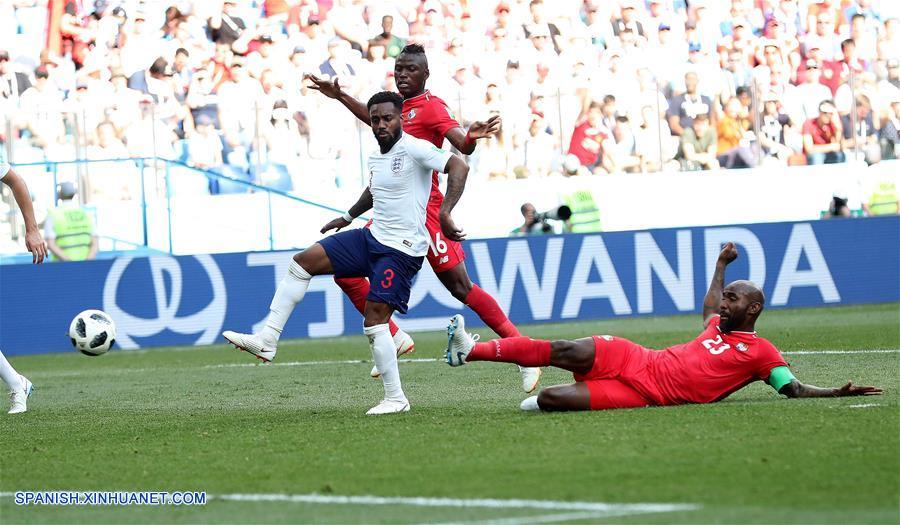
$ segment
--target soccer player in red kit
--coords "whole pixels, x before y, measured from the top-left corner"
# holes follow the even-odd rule
[[[723,288],[725,267],[739,256],[733,243],[727,243],[720,254],[713,278],[703,304],[704,331],[692,341],[660,351],[650,350],[628,340],[606,335],[568,341],[543,341],[520,337],[477,343],[477,338],[465,332],[462,316],[454,316],[448,328],[447,361],[452,367],[479,360],[517,363],[523,366],[553,366],[573,372],[575,383],[550,387],[522,402],[522,410],[594,410],[716,402],[754,381],[763,380],[780,394],[790,397],[832,397],[882,394],[881,388],[848,384],[838,388],[822,388],[801,383],[794,377],[780,353],[772,343],[756,334],[755,323],[763,309],[765,300],[762,291],[750,281],[736,281]]]
[[[445,138],[460,152],[467,155],[474,152],[477,139],[488,137],[499,131],[500,119],[496,116],[485,122],[473,122],[466,133],[454,118],[445,102],[424,88],[430,74],[424,49],[420,45],[412,44],[406,46],[395,61],[394,76],[398,90],[404,98],[403,114],[403,131],[414,137],[429,141],[437,147],[441,147]],[[470,279],[465,264],[465,254],[459,241],[463,240],[464,234],[460,231],[451,239],[442,234],[438,214],[443,198],[434,172],[426,217],[426,223],[431,245],[427,259],[440,281],[455,298],[476,312],[486,325],[501,337],[519,337],[519,332],[493,298]],[[368,112],[366,106],[342,90],[337,78],[330,81],[308,75],[312,88],[340,102],[362,121],[369,124]],[[337,283],[349,297],[362,314],[370,283],[364,278],[335,278]],[[521,367],[523,389],[530,393],[537,387],[541,372],[539,368]],[[412,350],[412,340],[391,321],[390,329],[398,348],[398,355]],[[356,217],[346,214],[323,227],[322,232],[347,226]],[[372,369],[373,378],[379,376],[377,368]]]

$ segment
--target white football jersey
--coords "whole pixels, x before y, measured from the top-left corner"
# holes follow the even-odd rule
[[[386,153],[375,152],[369,157],[368,166],[370,177],[369,188],[373,198],[373,223],[370,230],[375,239],[382,244],[412,256],[423,256],[427,253],[429,242],[426,226],[426,207],[430,196],[433,170],[443,172],[452,154],[425,141],[404,133],[395,145]]]
[[[3,179],[9,171],[10,170],[10,166],[7,162],[0,161],[0,179]]]

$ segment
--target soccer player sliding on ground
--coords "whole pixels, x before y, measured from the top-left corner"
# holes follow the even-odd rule
[[[523,366],[555,366],[572,372],[576,383],[549,387],[522,402],[522,410],[564,411],[569,410],[594,410],[717,402],[755,380],[763,380],[779,393],[792,398],[807,397],[836,397],[883,394],[881,389],[869,386],[857,386],[849,382],[840,388],[822,388],[801,383],[794,377],[780,353],[769,341],[758,336],[753,328],[766,303],[763,293],[752,281],[736,281],[723,288],[725,268],[739,256],[733,243],[727,243],[719,255],[713,278],[703,304],[704,331],[693,341],[658,351],[650,350],[628,340],[606,335],[567,341],[543,341],[520,337],[480,342],[465,331],[462,315],[454,316],[448,328],[447,363],[454,367],[473,361],[493,361],[517,363]]]
[[[430,74],[426,55],[422,46],[413,44],[405,47],[395,60],[394,75],[398,90],[403,97],[403,132],[441,147],[445,138],[459,151],[467,155],[475,151],[476,140],[494,135],[500,130],[500,117],[494,116],[486,122],[473,122],[466,133],[451,114],[445,102],[424,88]],[[476,312],[483,322],[501,337],[519,337],[519,333],[495,300],[469,278],[464,260],[465,254],[459,242],[442,235],[438,212],[444,197],[439,190],[437,172],[433,176],[426,218],[430,249],[427,258],[439,280],[455,298]],[[369,115],[365,105],[342,90],[337,78],[329,81],[308,75],[312,88],[340,102],[362,121],[369,125]],[[362,278],[336,278],[334,279],[362,314],[370,283]],[[391,322],[390,328],[399,356],[414,349],[411,337]],[[523,390],[531,393],[538,385],[541,372],[539,368],[521,368]],[[358,215],[350,214],[331,222],[333,228],[344,226]],[[372,372],[372,377],[378,377],[377,363]]]
[[[33,263],[38,264],[42,263],[47,254],[47,246],[43,239],[36,222],[29,191],[23,179],[13,172],[8,164],[0,161],[0,179],[11,189],[17,204],[22,212],[26,228],[26,249],[33,254]],[[9,389],[11,407],[7,413],[12,414],[23,413],[27,411],[27,400],[33,390],[33,386],[31,382],[15,370],[0,350],[0,376]]]
[[[366,293],[364,309],[364,332],[368,337],[374,360],[382,375],[385,394],[384,400],[366,413],[374,415],[408,411],[410,406],[401,386],[395,346],[389,331],[388,323],[394,311],[406,313],[412,279],[420,269],[428,247],[428,234],[425,227],[426,208],[433,170],[448,173],[448,190],[439,212],[441,229],[444,235],[454,239],[462,238],[462,230],[456,226],[450,214],[462,194],[469,168],[462,159],[427,142],[403,133],[401,126],[402,97],[396,93],[382,92],[373,96],[367,103],[372,130],[381,150],[368,158],[370,184],[349,212],[358,215],[373,208],[374,221],[371,227],[348,230],[329,236],[294,256],[287,274],[277,287],[264,328],[260,334],[243,334],[227,331],[222,334],[231,343],[267,362],[275,357],[277,343],[285,324],[294,308],[302,299],[313,276],[331,274],[340,277],[368,277],[374,285]]]

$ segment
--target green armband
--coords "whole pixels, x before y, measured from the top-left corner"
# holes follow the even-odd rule
[[[784,366],[779,366],[771,369],[767,383],[774,388],[776,392],[782,390],[780,389],[791,382],[791,381],[796,379],[788,367]]]

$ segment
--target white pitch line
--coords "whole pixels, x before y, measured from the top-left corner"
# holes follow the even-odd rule
[[[417,497],[345,496],[314,494],[229,494],[209,497],[212,499],[251,502],[285,502],[348,505],[352,504],[365,505],[401,505],[426,507],[517,509],[572,510],[576,511],[615,512],[623,511],[634,512],[667,512],[699,509],[699,505],[687,504],[643,503],[629,504],[619,504],[596,502],[516,499],[473,499]]]
[[[881,404],[875,403],[866,403],[865,404],[861,404],[849,405],[845,407],[847,408],[866,408],[882,406]]]
[[[359,359],[357,360],[334,360],[312,361],[298,361],[262,363],[234,363],[205,365],[201,368],[224,368],[245,367],[268,366],[306,366],[329,365],[356,364],[372,364],[372,360],[365,360]],[[413,359],[398,359],[398,363],[419,363],[444,361],[443,359],[431,358],[415,358]]]
[[[485,520],[456,522],[436,523],[423,522],[421,525],[525,525],[555,523],[578,520],[592,520],[600,518],[620,517],[629,515],[646,514],[642,512],[622,511],[617,511],[613,512],[580,512],[548,514],[544,515],[502,518]]]
[[[691,504],[639,503],[615,503],[572,501],[512,499],[479,499],[412,497],[350,496],[314,494],[234,494],[208,495],[207,500],[215,500],[239,502],[272,502],[370,506],[401,505],[419,507],[509,509],[567,510],[579,512],[532,516],[528,516],[471,522],[486,525],[521,525],[558,522],[601,517],[611,517],[638,514],[699,510],[700,505]],[[13,497],[16,492],[0,492],[0,497]]]

